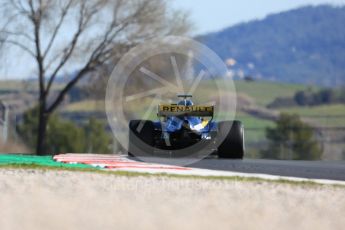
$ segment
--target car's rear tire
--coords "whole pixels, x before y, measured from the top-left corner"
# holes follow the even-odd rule
[[[139,156],[149,156],[153,154],[154,138],[154,125],[152,121],[148,120],[131,120],[129,123],[129,136],[128,151],[128,155],[132,157]]]
[[[236,120],[232,122],[231,121],[227,121],[219,122],[218,126],[218,130],[223,138],[226,137],[218,147],[217,151],[218,155],[219,158],[240,159],[242,159],[244,155],[245,151],[244,136],[244,130],[243,126],[241,122]]]

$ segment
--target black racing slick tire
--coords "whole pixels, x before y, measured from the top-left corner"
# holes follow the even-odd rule
[[[148,120],[131,120],[129,123],[129,134],[128,151],[128,155],[132,157],[139,156],[148,156],[152,155],[153,151],[154,141],[154,125],[152,121]]]
[[[236,120],[232,122],[231,121],[227,121],[219,122],[218,125],[218,132],[219,130],[221,136],[226,137],[218,147],[217,151],[218,155],[219,158],[238,159],[243,159],[244,153],[245,153],[244,134],[244,128],[241,122]]]

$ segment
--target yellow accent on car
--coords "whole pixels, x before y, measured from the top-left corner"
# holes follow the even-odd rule
[[[203,128],[206,127],[209,122],[209,120],[203,120],[202,123],[201,123]]]

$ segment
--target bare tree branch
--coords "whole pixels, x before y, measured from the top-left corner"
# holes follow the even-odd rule
[[[90,63],[88,62],[78,73],[76,77],[67,84],[64,88],[59,94],[58,96],[52,104],[46,111],[49,113],[53,112],[60,104],[63,100],[66,95],[73,86],[87,73],[93,70],[96,67],[90,67]]]
[[[42,99],[45,95],[44,90],[45,86],[44,79],[44,74],[45,72],[43,64],[43,58],[41,52],[40,30],[41,26],[41,19],[42,13],[40,7],[41,9],[41,0],[39,1],[40,5],[39,4],[38,9],[35,9],[34,5],[33,0],[28,0],[28,3],[30,8],[31,14],[29,17],[30,18],[34,28],[34,37],[35,43],[36,55],[35,55],[38,66],[39,79],[40,99]]]
[[[8,2],[10,3],[8,4],[12,4],[12,5],[18,12],[18,14],[22,14],[27,15],[29,14],[29,10],[27,8],[26,10],[21,0],[13,0]]]
[[[54,42],[59,31],[70,8],[73,0],[69,0],[69,1],[66,6],[62,8],[61,15],[58,24],[56,25],[52,35],[48,43],[47,47],[44,52],[43,54],[43,58],[44,60],[50,50]]]
[[[30,9],[31,16],[32,18],[30,19],[35,20],[36,12],[35,12],[33,0],[28,0],[28,2]]]
[[[14,32],[5,30],[1,30],[0,33],[3,33],[10,36],[23,37],[32,42],[34,42],[34,38],[33,38],[27,34],[23,32]]]
[[[11,44],[18,47],[19,48],[25,51],[33,57],[36,57],[35,53],[32,51],[27,47],[23,44],[17,41],[13,40],[4,39],[0,39],[0,43],[6,43]]]
[[[85,29],[88,21],[90,20],[92,16],[95,12],[89,15],[85,15],[85,3],[82,3],[81,7],[79,11],[79,19],[77,31],[75,33],[69,46],[64,49],[64,54],[60,62],[56,68],[53,72],[49,80],[45,93],[49,93],[50,88],[56,77],[58,73],[65,64],[68,61],[72,54],[77,44],[78,40]]]

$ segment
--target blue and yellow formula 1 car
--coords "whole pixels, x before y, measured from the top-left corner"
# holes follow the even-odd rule
[[[221,121],[219,122],[213,121],[214,107],[210,106],[194,105],[191,99],[192,95],[177,95],[182,99],[176,104],[158,105],[158,111],[157,115],[159,120],[155,121],[145,120],[131,120],[129,124],[129,139],[128,152],[129,156],[146,156],[165,155],[173,153],[177,157],[181,157],[193,154],[192,152],[205,151],[212,153],[217,153],[219,158],[223,158],[242,159],[245,151],[244,142],[244,129],[241,121]]]

